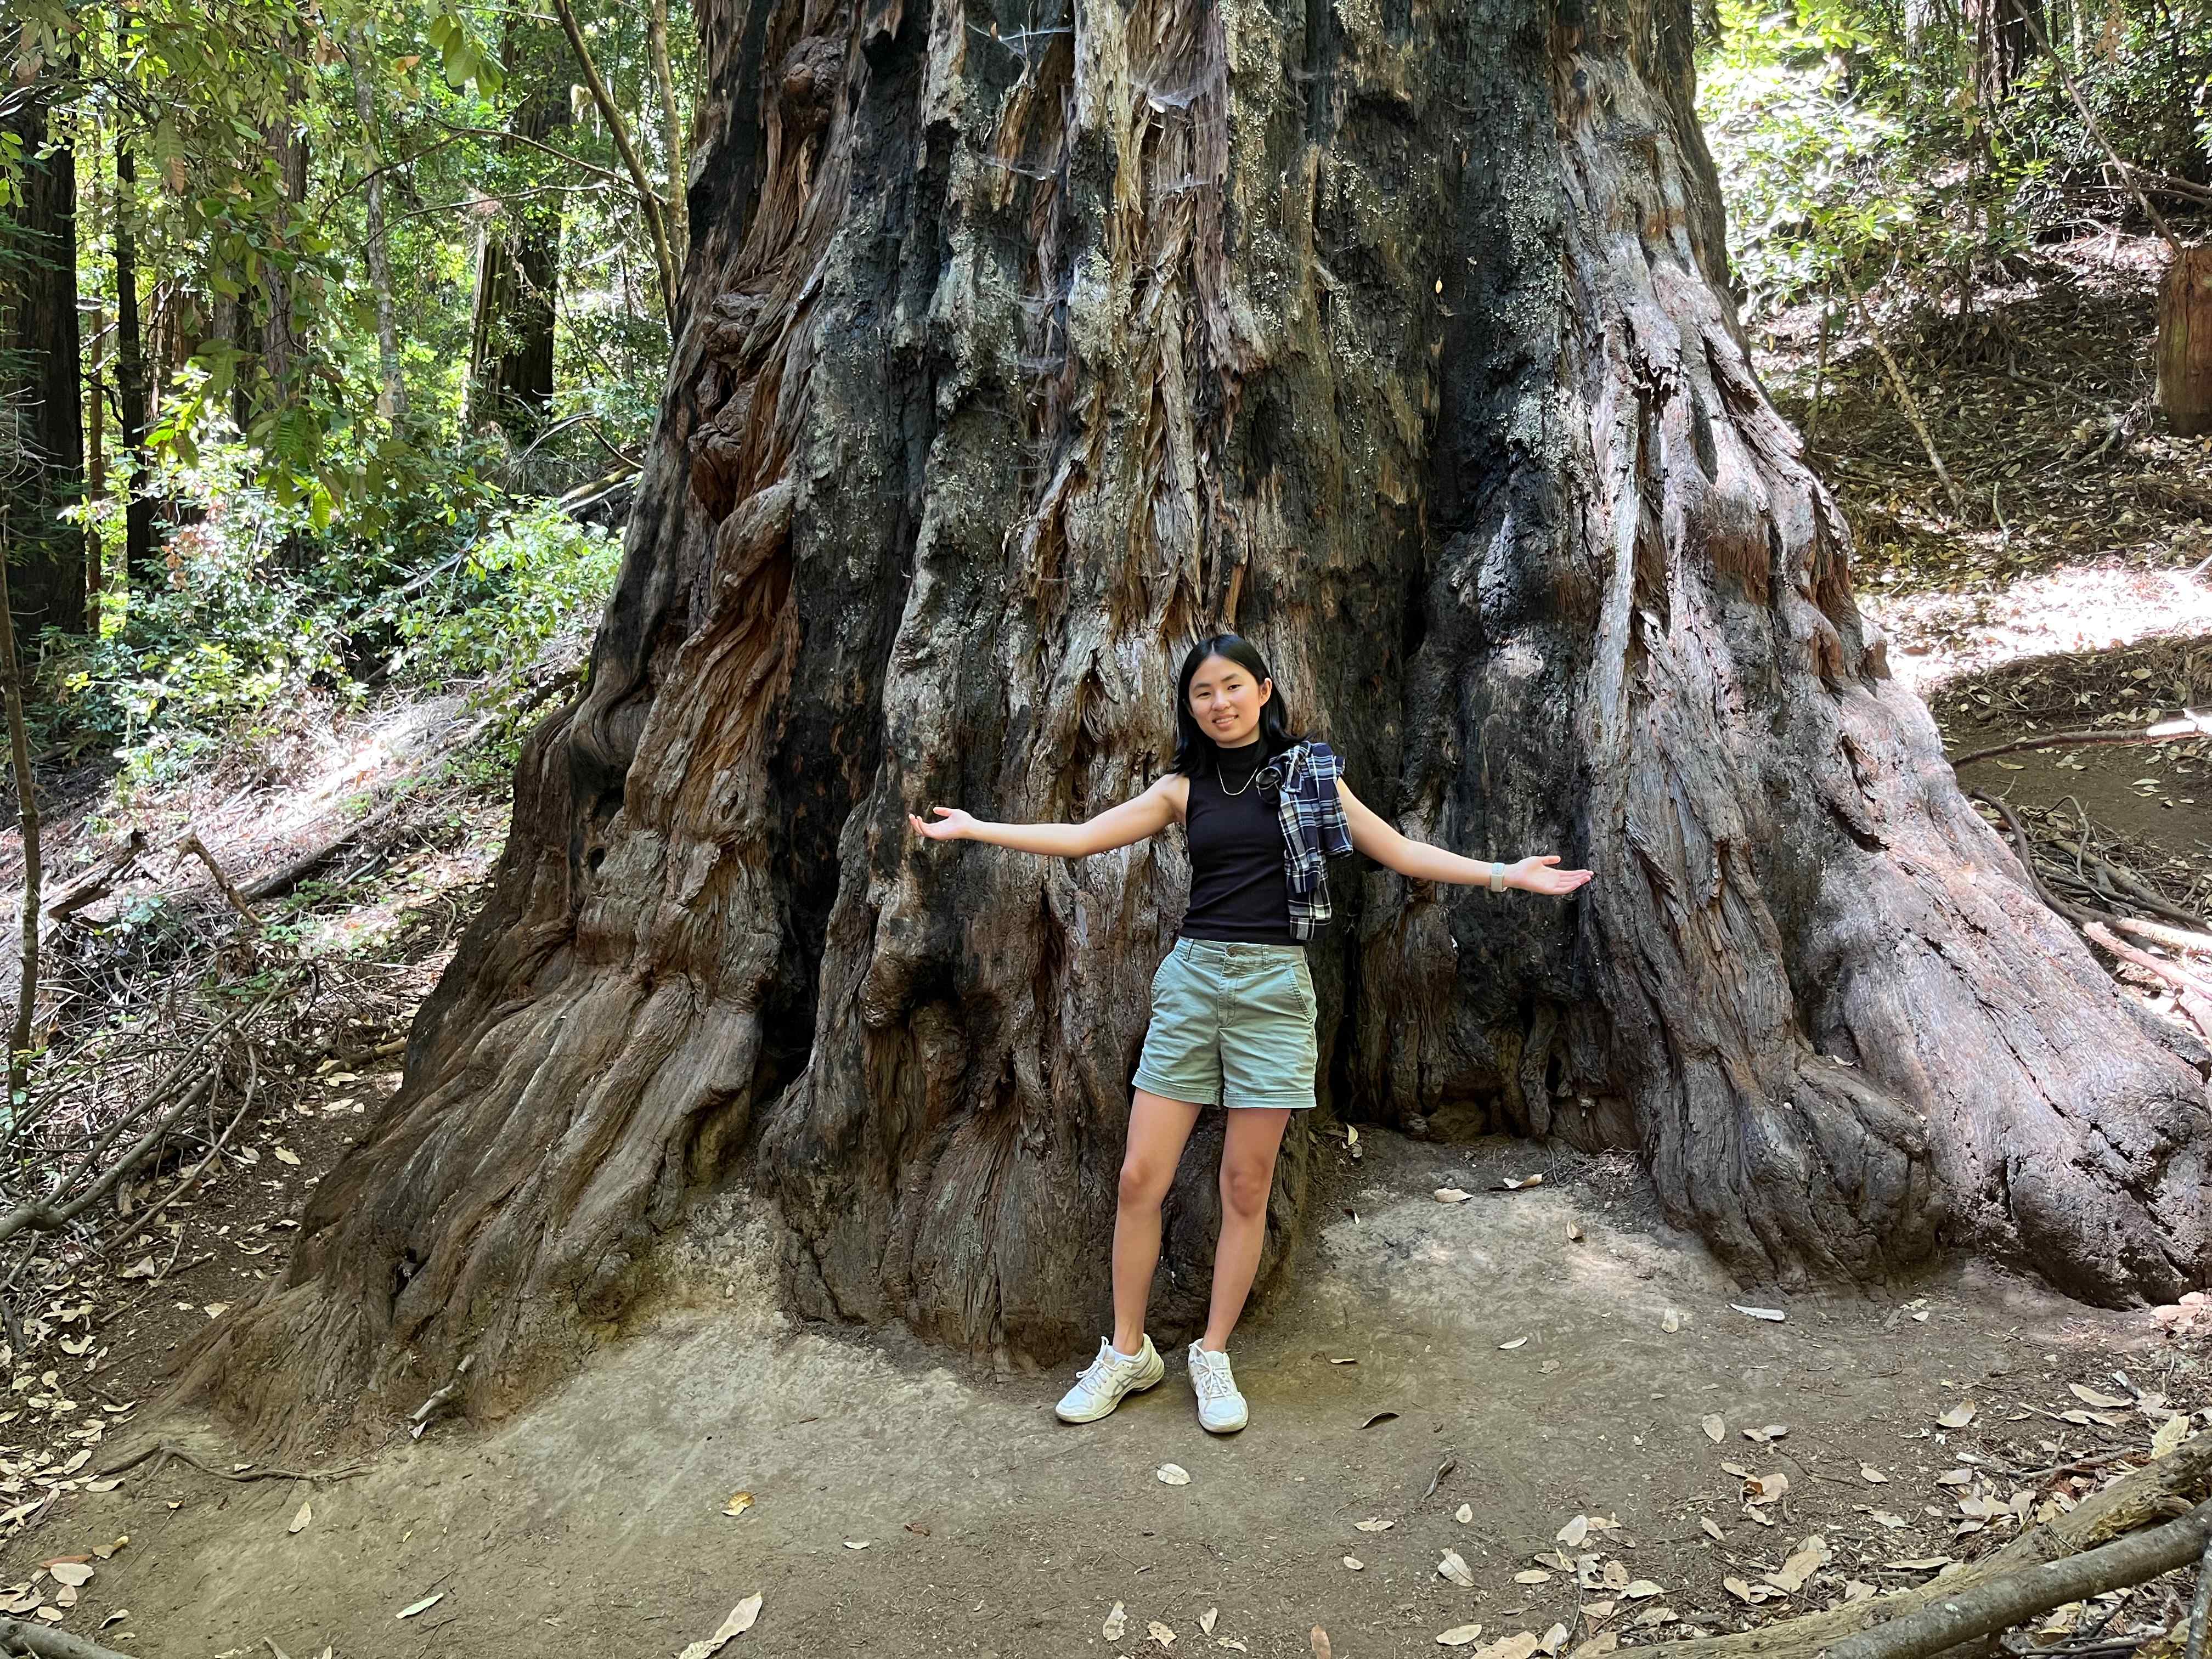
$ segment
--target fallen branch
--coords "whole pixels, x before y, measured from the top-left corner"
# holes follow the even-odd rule
[[[2212,1433],[2189,1439],[2166,1456],[2150,1462],[2064,1514],[2029,1528],[2002,1549],[1930,1583],[1737,1633],[1655,1644],[1649,1651],[1668,1659],[1805,1659],[1865,1629],[1958,1595],[1982,1582],[2082,1553],[2172,1515],[2174,1509],[2195,1502],[2212,1483]]]
[[[1865,322],[1868,337],[1887,373],[1908,420],[1934,470],[1947,491],[1955,516],[1965,518],[1966,510],[1964,497],[1944,463],[1917,403],[1895,359],[1882,339],[1870,313],[1864,311],[1862,296],[1846,277],[1842,279],[1844,291]]]
[[[2195,953],[2212,953],[2212,933],[2182,929],[2131,917],[2114,917],[2112,925],[2120,930],[2174,950]]]
[[[45,914],[51,921],[62,921],[110,894],[121,873],[144,851],[148,841],[143,830],[134,829],[126,839],[110,850],[94,869],[74,883],[46,908]]]
[[[1930,1606],[1826,1647],[1827,1659],[1924,1659],[1966,1641],[2001,1630],[2055,1607],[2146,1582],[2197,1558],[2212,1537],[2212,1502],[2165,1526],[2140,1531],[2087,1552],[1984,1581],[1971,1589],[1944,1596]]]
[[[206,867],[229,903],[249,922],[258,922],[250,904],[231,881],[196,831],[191,831],[176,844],[177,863],[172,869],[180,866],[185,855],[197,856]]]
[[[128,1659],[123,1653],[51,1626],[6,1617],[0,1617],[0,1647],[45,1659]]]
[[[2212,1540],[2208,1540],[2199,1561],[2197,1578],[2192,1599],[2185,1645],[2185,1659],[2202,1659],[2208,1616],[2212,1616]]]
[[[2212,1001],[2212,984],[2196,977],[2179,966],[2122,943],[2101,923],[2092,921],[2083,926],[2083,933],[2101,948],[2115,957],[2152,973],[2176,988]]]
[[[1955,769],[1974,762],[2023,750],[2070,745],[2155,743],[2196,736],[2212,736],[2212,716],[2187,708],[2179,718],[2154,724],[2139,731],[2075,731],[2023,738],[1981,749],[1952,758],[1950,763]]]

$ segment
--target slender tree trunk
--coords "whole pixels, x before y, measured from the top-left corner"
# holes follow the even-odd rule
[[[466,414],[471,425],[495,421],[514,438],[525,440],[543,426],[555,389],[556,304],[562,216],[559,195],[503,204],[498,221],[487,226],[479,238]],[[510,131],[542,143],[572,120],[564,80],[556,67],[566,62],[557,37],[544,27],[511,22],[503,54],[516,81],[531,88],[508,124]]]
[[[261,355],[273,402],[278,408],[291,404],[297,394],[298,361],[302,347],[294,313],[294,276],[284,258],[269,253],[261,261],[262,282]],[[277,240],[288,252],[297,240],[291,215],[306,198],[309,158],[308,139],[296,122],[286,118],[268,128],[266,141],[287,218]]]
[[[10,769],[19,817],[24,871],[18,918],[18,969],[15,1011],[6,1066],[7,1109],[11,1121],[21,1116],[27,1102],[28,1064],[39,980],[39,922],[42,872],[40,817],[24,710],[23,677],[14,619],[16,613],[9,573],[9,558],[0,557],[0,709],[3,709],[9,742]],[[9,507],[0,502],[0,550],[9,547]]]
[[[96,307],[92,314],[93,348],[85,378],[87,497],[95,508],[105,501],[107,485],[105,459],[105,375],[107,354],[105,313]],[[100,632],[106,595],[106,580],[104,533],[97,512],[88,514],[84,532],[87,631],[96,635]]]
[[[402,374],[386,226],[382,151],[370,84],[372,64],[362,33],[357,30],[346,49],[356,107],[370,171],[363,190],[368,266],[375,303],[381,389],[379,410],[387,419],[399,419],[406,414],[406,392]]]
[[[1148,979],[1187,892],[1179,835],[1075,863],[915,841],[905,815],[949,801],[997,819],[1076,819],[1138,792],[1167,763],[1175,666],[1190,639],[1234,613],[1365,799],[1407,831],[1482,858],[1553,849],[1600,874],[1570,907],[1337,868],[1345,924],[1315,951],[1328,1102],[1340,1115],[1639,1150],[1665,1206],[1749,1283],[1883,1277],[1950,1247],[1982,1249],[2102,1303],[2171,1296],[2205,1274],[2203,1053],[2129,1005],[1958,793],[1933,725],[1853,601],[1844,524],[1759,388],[1727,297],[1717,187],[1692,112],[1689,0],[1452,0],[1388,15],[1221,0],[1096,0],[1057,14],[1006,0],[992,33],[962,9],[716,3],[702,7],[705,88],[688,316],[586,693],[526,746],[498,887],[414,1028],[402,1092],[314,1194],[285,1281],[214,1329],[191,1372],[262,1430],[307,1433],[332,1400],[410,1409],[468,1355],[471,1409],[512,1405],[683,1272],[663,1249],[698,1193],[738,1179],[781,1231],[794,1304],[824,1318],[888,1321],[1010,1362],[1090,1348],[1108,1314],[1108,1237]],[[1170,1194],[1155,1331],[1195,1328],[1215,1218],[1216,1115]],[[1261,1283],[1304,1218],[1310,1142],[1301,1125],[1279,1171]]]
[[[117,187],[113,231],[118,291],[116,360],[121,438],[126,470],[125,580],[150,586],[157,579],[152,499],[145,492],[146,469],[144,450],[149,428],[146,377],[138,299],[138,274],[134,222],[137,210],[135,157],[118,136],[115,161]]]
[[[688,256],[687,169],[683,126],[669,45],[668,0],[652,0],[647,14],[649,46],[655,82],[660,100],[668,172],[667,228],[673,267],[680,274]]]
[[[50,143],[47,93],[34,87],[21,88],[0,129],[21,143],[21,186],[0,251],[0,410],[8,430],[0,441],[0,467],[15,533],[7,556],[14,567],[14,616],[26,638],[49,624],[75,634],[83,629],[85,576],[82,533],[58,515],[83,499],[84,457],[76,269],[75,157],[69,142]]]

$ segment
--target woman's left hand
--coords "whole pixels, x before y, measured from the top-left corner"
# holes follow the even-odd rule
[[[1540,855],[1522,859],[1512,866],[1506,875],[1507,885],[1534,893],[1550,896],[1564,896],[1575,890],[1593,878],[1593,872],[1587,869],[1569,870],[1555,868],[1561,861],[1557,855]]]

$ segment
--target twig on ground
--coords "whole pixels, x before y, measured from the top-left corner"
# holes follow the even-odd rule
[[[2187,708],[2179,718],[2155,723],[2147,728],[2122,731],[2084,730],[2046,734],[1979,749],[1950,759],[1954,769],[1974,762],[2028,750],[2088,744],[2117,744],[2164,742],[2194,737],[2212,736],[2212,715]]]
[[[2185,1640],[2184,1659],[2203,1659],[2208,1616],[2212,1618],[2212,1538],[2208,1540],[2199,1560],[2197,1581],[2191,1602]]]
[[[409,1418],[412,1435],[418,1439],[433,1416],[460,1395],[467,1373],[473,1364],[473,1352],[462,1356],[447,1382],[425,1399]]]

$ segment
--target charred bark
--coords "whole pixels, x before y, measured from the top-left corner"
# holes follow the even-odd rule
[[[1316,957],[1334,1109],[1644,1150],[1667,1204],[1750,1280],[1883,1275],[1948,1245],[1987,1249],[2100,1302],[2169,1295],[2203,1273],[2202,1056],[2140,1023],[1960,796],[1924,708],[1896,684],[1852,599],[1844,524],[1758,386],[1725,294],[1720,203],[1692,110],[1688,0],[1591,7],[1474,0],[1375,13],[1249,0],[1085,0],[1074,9],[814,3],[702,8],[712,130],[693,185],[687,318],[587,693],[528,745],[497,890],[415,1028],[401,1094],[315,1195],[286,1282],[217,1328],[194,1374],[272,1430],[358,1395],[407,1408],[472,1352],[471,1408],[507,1406],[647,1297],[655,1244],[700,1188],[744,1174],[782,1217],[796,1305],[1021,1359],[1088,1347],[1104,1314],[1115,1179],[1148,977],[1185,893],[1176,837],[1073,865],[913,842],[903,815],[944,800],[1002,818],[1081,817],[1139,790],[1167,761],[1174,663],[1197,630],[1231,618],[1270,654],[1298,714],[1350,756],[1352,785],[1409,830],[1477,856],[1552,848],[1601,872],[1571,908],[1340,873],[1352,920]],[[1158,1327],[1199,1316],[1214,1182],[1201,1152],[1171,1194]],[[1307,1193],[1302,1133],[1276,1193],[1270,1260],[1296,1232]]]

